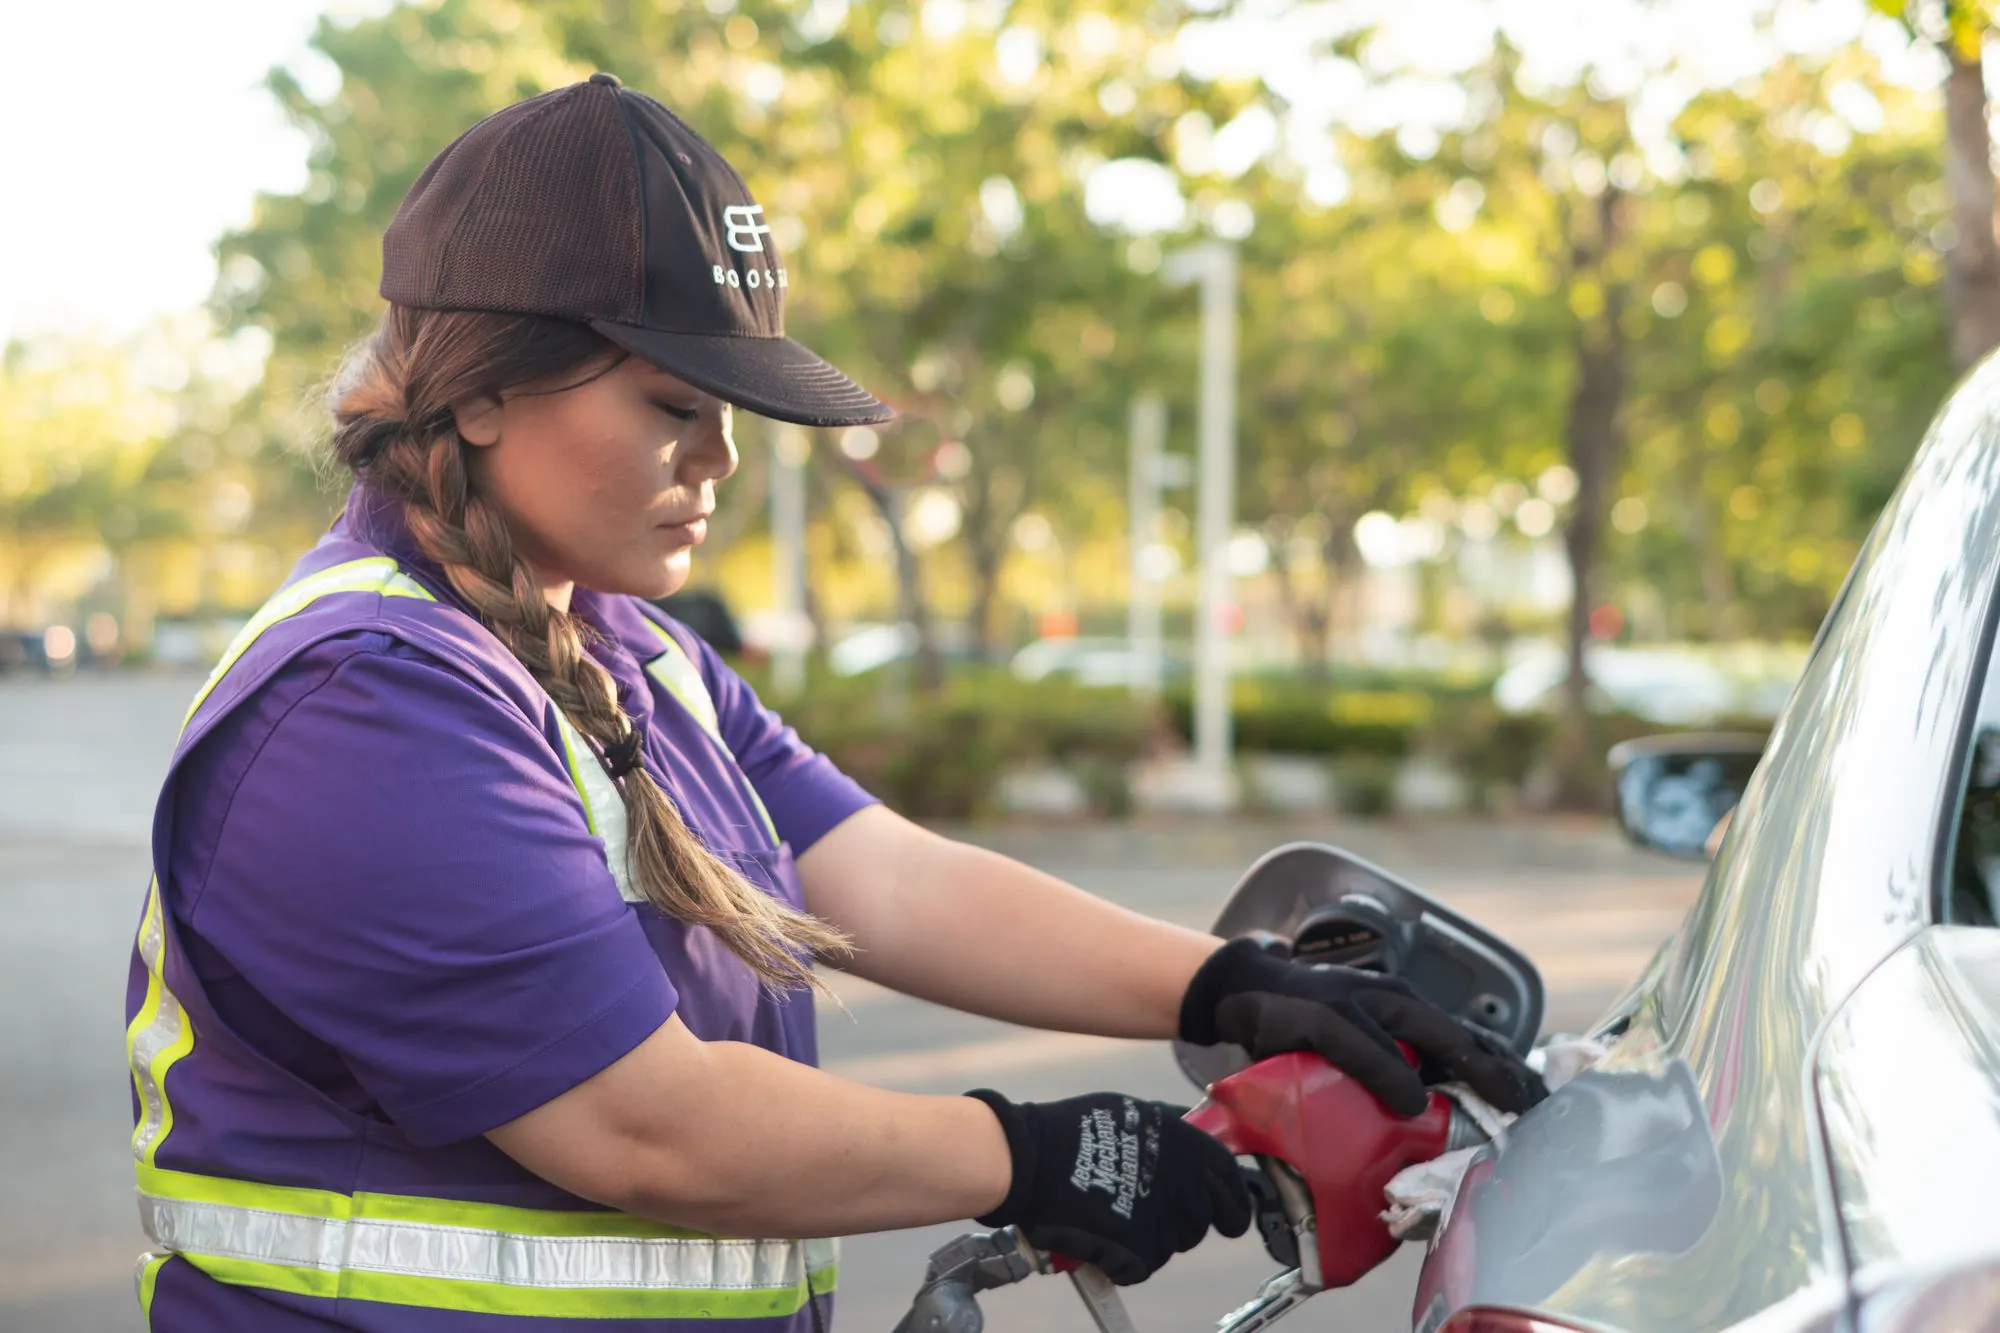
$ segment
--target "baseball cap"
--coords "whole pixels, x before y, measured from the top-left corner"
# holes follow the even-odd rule
[[[735,405],[775,419],[817,427],[886,422],[894,412],[838,370],[783,332],[783,303],[792,279],[764,214],[740,176],[714,148],[659,102],[602,73],[510,106],[476,123],[432,160],[407,194],[383,237],[382,297],[412,308],[514,312],[577,320],[641,358]]]

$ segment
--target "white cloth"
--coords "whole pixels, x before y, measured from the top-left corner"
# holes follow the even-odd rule
[[[1384,1189],[1388,1207],[1379,1215],[1398,1240],[1426,1240],[1435,1230],[1480,1146],[1475,1144],[1408,1167],[1394,1176]],[[1526,1062],[1542,1076],[1551,1093],[1600,1060],[1612,1047],[1606,1040],[1558,1034],[1531,1053]],[[1491,1106],[1462,1084],[1446,1084],[1436,1089],[1448,1096],[1491,1139],[1499,1137],[1515,1117]]]

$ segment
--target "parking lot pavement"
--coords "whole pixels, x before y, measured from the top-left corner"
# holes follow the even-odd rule
[[[147,842],[153,797],[195,676],[120,675],[62,681],[0,679],[0,1002],[16,1020],[0,1028],[0,1068],[27,1073],[0,1083],[0,1317],[7,1333],[96,1333],[139,1328],[130,1262],[142,1246],[129,1191],[130,1087],[123,1068],[121,1005],[128,953],[148,872]],[[1191,925],[1206,926],[1220,900],[1256,855],[1291,840],[1342,845],[1441,895],[1526,949],[1550,982],[1550,1030],[1585,1026],[1677,923],[1697,884],[1685,868],[1626,850],[1602,820],[1495,822],[1171,822],[958,831],[1117,901]],[[822,1010],[822,1046],[827,1066],[854,1078],[915,1091],[953,1092],[983,1084],[1026,1099],[1107,1087],[1187,1101],[1192,1095],[1162,1046],[1032,1032],[941,1010],[837,976],[846,1011]],[[1211,1241],[1127,1296],[1142,1331],[1199,1330],[1248,1296],[1273,1267],[1254,1241]],[[955,1227],[850,1239],[843,1259],[839,1325],[849,1333],[891,1328],[918,1282],[924,1256]],[[1417,1253],[1410,1248],[1351,1290],[1319,1298],[1297,1325],[1366,1333],[1406,1328]],[[984,1299],[993,1332],[1090,1327],[1067,1282],[1043,1278]]]

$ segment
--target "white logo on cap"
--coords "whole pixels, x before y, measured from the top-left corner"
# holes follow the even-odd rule
[[[770,234],[770,227],[761,221],[762,206],[753,204],[744,206],[726,206],[723,211],[723,220],[728,230],[727,242],[732,249],[746,253],[760,253],[764,251],[763,236]]]

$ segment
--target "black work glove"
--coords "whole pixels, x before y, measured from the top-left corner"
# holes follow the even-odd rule
[[[1184,995],[1179,1024],[1179,1037],[1200,1046],[1226,1042],[1242,1045],[1255,1060],[1290,1051],[1314,1051],[1364,1085],[1390,1110],[1405,1117],[1420,1114],[1427,1104],[1426,1082],[1461,1081],[1500,1111],[1523,1111],[1548,1095],[1542,1080],[1496,1037],[1449,1015],[1422,999],[1399,977],[1344,966],[1315,966],[1290,960],[1247,937],[1225,945],[1200,966]],[[1422,1068],[1412,1068],[1395,1045],[1400,1039],[1416,1051]]]
[[[1047,1103],[1013,1103],[996,1092],[981,1089],[966,1094],[989,1105],[1003,1126],[1012,1157],[1013,1177],[1007,1197],[996,1210],[976,1220],[989,1227],[1016,1225],[1035,1247],[1098,1267],[1119,1286],[1143,1282],[1176,1254],[1190,1249],[1213,1227],[1229,1238],[1243,1235],[1252,1220],[1252,1206],[1233,1154],[1217,1140],[1181,1120],[1186,1109],[1111,1093],[1095,1093]]]

